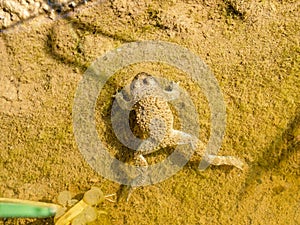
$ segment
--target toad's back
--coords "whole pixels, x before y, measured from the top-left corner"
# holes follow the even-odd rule
[[[135,112],[136,119],[136,123],[139,134],[144,139],[149,137],[157,141],[160,141],[160,147],[163,147],[176,145],[176,141],[171,138],[173,129],[173,115],[171,110],[167,102],[163,98],[159,97],[148,96],[148,97],[142,99],[135,104],[133,108]]]

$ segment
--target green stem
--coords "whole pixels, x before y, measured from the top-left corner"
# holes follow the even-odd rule
[[[56,210],[50,207],[36,206],[31,205],[27,204],[9,203],[10,202],[1,203],[0,201],[0,218],[42,218],[54,216],[56,212]]]

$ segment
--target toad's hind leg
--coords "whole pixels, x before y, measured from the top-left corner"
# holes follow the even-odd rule
[[[128,201],[133,191],[139,186],[143,186],[145,183],[147,178],[151,179],[147,171],[148,167],[148,163],[144,157],[144,155],[150,154],[157,151],[162,147],[173,146],[178,144],[181,145],[186,144],[190,144],[193,149],[197,148],[197,146],[201,146],[203,145],[201,141],[195,137],[191,135],[181,131],[177,130],[171,130],[169,136],[161,142],[161,135],[157,133],[157,129],[155,133],[151,133],[150,137],[142,142],[135,153],[135,159],[139,169],[140,174],[132,180],[131,184],[128,187],[128,193],[126,201]]]
[[[181,131],[175,130],[172,131],[174,141],[175,140],[177,140],[176,144],[190,144],[197,154],[204,158],[204,160],[208,162],[210,164],[218,166],[221,165],[229,165],[234,166],[242,170],[243,170],[243,166],[244,164],[239,158],[232,156],[224,156],[210,155],[205,153],[205,147],[203,143],[197,138],[194,136]]]
[[[146,173],[148,166],[148,164],[144,157],[141,155],[139,155],[138,158],[143,164],[144,162],[144,166],[138,167],[138,170],[140,174],[132,180],[130,185],[126,187],[128,192],[127,194],[126,201],[128,202],[130,198],[133,191],[137,189],[137,187],[142,186],[145,182],[147,176]]]
[[[182,131],[176,130],[172,130],[171,135],[172,133],[170,140],[174,140],[169,142],[173,142],[173,145],[183,145],[188,144],[195,150],[197,154],[202,155],[204,154],[205,147],[202,141],[190,134],[186,133]]]
[[[127,188],[128,191],[126,199],[127,203],[130,198],[132,193],[137,187],[142,186],[146,183],[146,180],[148,176],[147,171],[148,167],[148,163],[144,157],[143,155],[145,155],[149,154],[158,150],[160,146],[159,146],[153,139],[149,138],[148,139],[143,141],[138,148],[135,153],[134,159],[135,157],[136,164],[138,167],[139,175],[134,178],[131,182],[131,183]]]

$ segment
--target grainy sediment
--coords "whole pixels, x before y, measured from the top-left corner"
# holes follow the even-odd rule
[[[0,0],[0,30],[5,29],[16,24],[36,17],[40,15],[43,15],[53,19],[55,18],[55,14],[62,14],[72,10],[78,6],[87,3],[87,0]]]

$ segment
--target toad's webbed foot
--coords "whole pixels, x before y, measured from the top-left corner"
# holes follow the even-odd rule
[[[220,165],[227,165],[234,166],[242,170],[243,170],[244,163],[239,158],[232,156],[220,156],[212,155],[208,155],[204,157],[204,158],[207,162],[213,165],[219,166]]]
[[[144,140],[140,145],[136,151],[134,155],[136,166],[138,166],[138,169],[139,173],[136,177],[132,179],[131,183],[125,188],[127,189],[125,194],[127,195],[126,200],[128,202],[130,198],[133,191],[137,189],[137,187],[142,186],[145,184],[146,180],[148,177],[147,171],[148,167],[148,163],[144,157],[143,154],[145,155],[150,153],[159,147],[155,145],[155,143],[150,140],[152,139],[147,139],[149,140]]]

